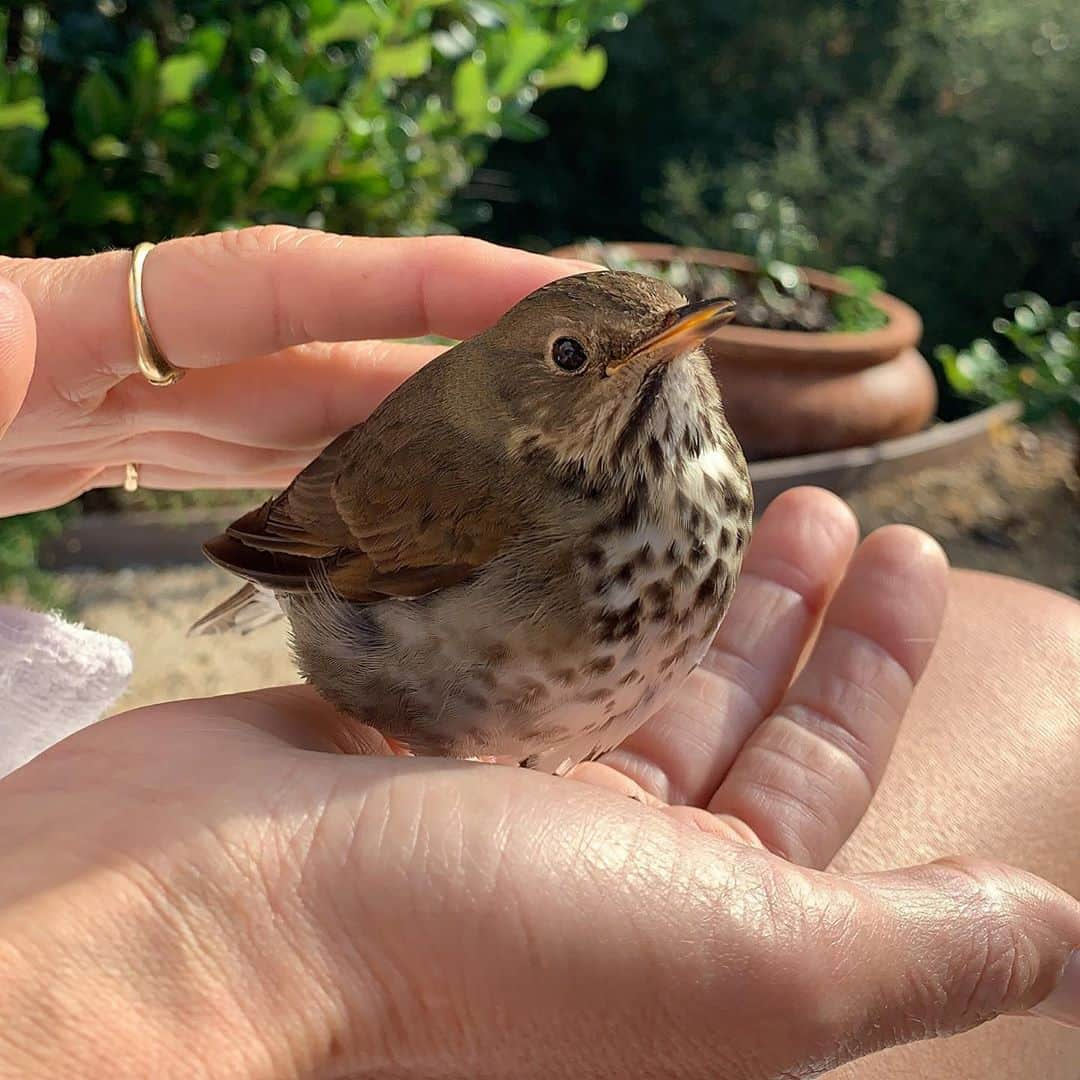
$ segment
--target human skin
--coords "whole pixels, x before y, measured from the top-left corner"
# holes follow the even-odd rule
[[[368,239],[268,226],[165,242],[149,254],[144,271],[144,293],[150,325],[166,356],[188,372],[179,384],[163,389],[138,378],[127,296],[130,253],[119,251],[72,259],[0,259],[0,430],[11,424],[0,446],[0,514],[7,515],[57,505],[91,488],[123,484],[125,463],[136,462],[144,487],[282,487],[335,436],[368,415],[381,398],[442,349],[380,340],[423,336],[468,337],[491,323],[523,296],[555,278],[595,267],[501,248],[468,238]]]
[[[844,873],[872,871],[899,864],[912,864],[961,851],[1014,864],[1051,881],[1074,895],[1080,895],[1080,653],[1080,603],[1047,589],[989,574],[953,571],[943,631],[903,723],[883,784],[863,821],[831,865]],[[903,1047],[837,1071],[835,1080],[918,1080],[925,1077],[946,1077],[950,1080],[1076,1080],[1080,1058],[1080,1031],[1005,1018],[959,1037]]]
[[[1064,1008],[1060,977],[1080,935],[1077,903],[1040,880],[989,862],[953,861],[876,875],[821,873],[865,812],[938,629],[948,576],[937,545],[910,528],[881,529],[858,548],[850,511],[824,492],[798,490],[776,501],[758,527],[734,604],[707,662],[678,699],[619,751],[561,781],[494,766],[389,757],[375,732],[350,733],[310,692],[296,689],[156,707],[113,719],[70,739],[0,784],[0,1070],[15,1075],[800,1076],[898,1041],[959,1030],[1001,1011],[1025,1011],[1058,988],[1050,1009]],[[223,385],[227,368],[196,371],[116,429],[117,401],[142,409],[127,344],[104,318],[124,277],[106,264],[95,309],[69,300],[94,264],[18,267],[39,324],[36,383],[0,455],[13,502],[58,494],[65,461],[92,461],[79,483],[119,480],[118,462],[149,459],[163,482],[193,474],[241,484],[305,455],[297,419],[271,415],[275,389],[257,411],[239,407],[264,368],[317,398],[304,431],[335,423],[348,376],[378,374],[370,350],[301,348]],[[300,266],[306,282],[340,243],[279,232],[208,244],[195,259],[241,259],[224,272],[160,290],[190,317],[173,323],[150,302],[155,331],[176,334],[165,350],[182,367],[210,354],[215,280],[273,280],[262,293],[271,337],[244,339],[229,357],[283,346],[304,319],[274,307],[295,302],[280,253],[322,252]],[[26,371],[27,306],[8,290],[0,374]],[[525,277],[566,271],[532,263],[516,282],[496,249],[473,246],[511,304]],[[327,283],[294,298],[320,335],[334,329],[319,304],[341,303]],[[471,315],[455,302],[440,321],[407,324],[456,334]],[[421,274],[429,312],[440,287],[438,270]],[[392,349],[389,379],[420,356]],[[5,455],[10,446],[36,454],[37,465]],[[251,320],[221,333],[267,333]],[[352,408],[371,408],[357,377]],[[184,408],[167,400],[186,386],[193,395]],[[970,710],[971,682],[958,689]]]

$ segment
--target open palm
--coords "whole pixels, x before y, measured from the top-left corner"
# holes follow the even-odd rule
[[[881,529],[859,545],[857,521],[843,502],[819,489],[803,488],[781,495],[767,510],[755,531],[733,604],[703,662],[671,702],[616,750],[572,770],[573,778],[624,793],[711,833],[764,848],[804,866],[825,867],[863,816],[886,765],[901,720],[939,632],[945,600],[947,564],[939,547],[921,531],[898,526]],[[378,734],[365,729],[354,744],[369,753],[390,751]],[[358,733],[341,731],[346,746]]]
[[[1006,867],[963,860],[868,876],[823,872],[867,807],[941,623],[947,568],[938,546],[915,530],[888,527],[858,544],[851,512],[826,492],[800,489],[776,500],[757,525],[734,601],[709,654],[673,702],[618,749],[560,780],[523,769],[394,756],[375,731],[348,725],[305,686],[161,705],[114,717],[75,735],[0,782],[0,929],[5,1001],[0,1063],[17,1075],[240,1075],[545,1077],[642,1076],[757,1078],[813,1074],[886,1045],[953,1031],[1044,1000],[1080,939],[1080,909],[1048,884]],[[81,260],[1,260],[0,340],[0,482],[0,514],[54,505],[89,487],[122,482],[124,462],[136,461],[147,486],[279,486],[433,351],[369,339],[433,333],[466,337],[540,284],[580,267],[458,239],[364,241],[270,228],[170,242],[153,253],[146,269],[148,315],[167,356],[190,373],[163,391],[137,377],[125,305],[127,256],[116,252]]]
[[[738,597],[708,660],[675,703],[617,751],[565,778],[473,762],[393,756],[375,731],[348,726],[304,686],[156,706],[112,718],[67,740],[0,783],[0,926],[10,947],[9,984],[62,1003],[73,1024],[54,1026],[47,1048],[32,1039],[28,1062],[54,1061],[96,1075],[121,1044],[135,1075],[218,1075],[221,1061],[256,1061],[267,1075],[538,1077],[622,1076],[764,1078],[808,1075],[885,1046],[968,1027],[1001,1012],[1029,1008],[1048,994],[1080,934],[1077,904],[1043,882],[1005,867],[962,859],[882,874],[847,876],[820,871],[866,808],[911,689],[938,630],[945,564],[935,545],[910,529],[887,529],[867,539],[851,559],[855,528],[844,506],[826,493],[803,490],[778,499],[759,525]],[[817,632],[801,674],[790,677]]]

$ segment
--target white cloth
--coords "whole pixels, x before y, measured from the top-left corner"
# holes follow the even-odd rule
[[[0,777],[7,775],[52,745],[101,718],[125,690],[132,672],[133,659],[130,647],[121,640],[68,622],[55,615],[33,612],[9,606],[0,606]]]

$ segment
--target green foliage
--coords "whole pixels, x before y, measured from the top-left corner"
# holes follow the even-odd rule
[[[310,0],[304,4],[179,0],[173,3],[62,2],[11,4],[0,12],[0,45],[6,41],[6,63],[0,60],[0,249],[25,254],[65,254],[210,229],[273,221],[376,234],[418,233],[448,228],[446,200],[466,182],[494,138],[533,140],[547,131],[531,110],[539,93],[555,86],[595,87],[606,71],[604,50],[587,45],[591,32],[618,22],[642,0]]]
[[[708,265],[685,258],[657,261],[638,258],[631,248],[618,244],[609,244],[593,239],[583,245],[583,257],[614,270],[627,270],[655,277],[672,285],[691,301],[721,296],[733,298],[738,302],[735,322],[741,325],[808,332],[835,331],[861,332],[885,325],[888,317],[873,303],[874,294],[884,286],[879,276],[862,267],[845,268],[837,272],[852,287],[851,295],[831,295],[810,286],[801,269],[793,264],[774,261],[753,272]]]
[[[873,295],[884,288],[884,278],[865,267],[844,267],[835,273],[853,289],[849,295],[838,294],[831,299],[831,307],[836,319],[835,330],[849,332],[863,332],[881,328],[887,324],[889,318],[873,302]]]
[[[1055,297],[1080,296],[1080,77],[1080,40],[1074,0],[781,0],[765,4],[742,0],[652,2],[608,47],[609,74],[595,95],[551,95],[536,110],[552,125],[552,137],[527,153],[503,143],[492,154],[487,168],[504,171],[504,192],[487,235],[494,239],[562,243],[597,234],[611,240],[660,238],[709,244],[728,239],[684,214],[664,167],[707,168],[715,195],[755,189],[796,204],[821,247],[807,262],[822,266],[867,265],[883,273],[892,291],[915,305],[924,317],[928,344],[971,339],[992,320],[1004,293],[1019,286]]]
[[[999,317],[992,323],[995,334],[1006,343],[1000,347],[991,340],[980,337],[967,348],[959,351],[951,346],[940,346],[935,352],[951,385],[960,394],[984,402],[1018,401],[1023,404],[1025,421],[1036,423],[1055,417],[1061,417],[1080,433],[1080,302],[1056,309],[1036,293],[1025,292],[1006,297],[1006,305],[1012,310],[1011,318]]]
[[[665,169],[663,185],[653,198],[657,209],[646,216],[646,224],[680,244],[733,251],[751,256],[761,269],[754,282],[757,306],[764,310],[760,325],[773,324],[779,319],[792,328],[861,332],[885,326],[888,318],[873,304],[872,295],[883,287],[883,278],[864,267],[849,267],[838,272],[853,288],[851,295],[836,295],[826,302],[815,296],[799,267],[824,265],[821,240],[807,225],[805,215],[791,197],[774,195],[762,187],[757,169],[745,166],[726,183],[717,183],[714,173],[700,159],[690,164],[672,163]]]
[[[38,568],[38,552],[42,541],[59,533],[63,522],[73,512],[68,508],[0,518],[0,596],[21,600],[29,600],[43,607],[61,607],[64,599],[53,578]]]
[[[791,198],[775,196],[759,184],[751,170],[743,171],[737,183],[718,184],[707,163],[699,159],[691,163],[672,162],[666,167],[661,191],[652,198],[658,209],[645,215],[646,224],[680,244],[730,250],[752,256],[763,268],[775,264],[794,266],[815,264],[820,250],[820,240],[807,226],[803,212]]]

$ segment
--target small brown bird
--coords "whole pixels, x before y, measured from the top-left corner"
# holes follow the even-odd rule
[[[556,775],[617,745],[654,713],[701,660],[730,601],[751,528],[752,496],[745,460],[726,419],[701,342],[734,316],[729,299],[687,304],[674,287],[634,273],[601,271],[561,279],[530,294],[489,329],[438,357],[391,394],[366,421],[340,436],[284,491],[204,545],[209,559],[250,582],[192,628],[193,632],[252,628],[283,612],[291,623],[294,652],[304,676],[337,708],[420,754],[508,758]]]

